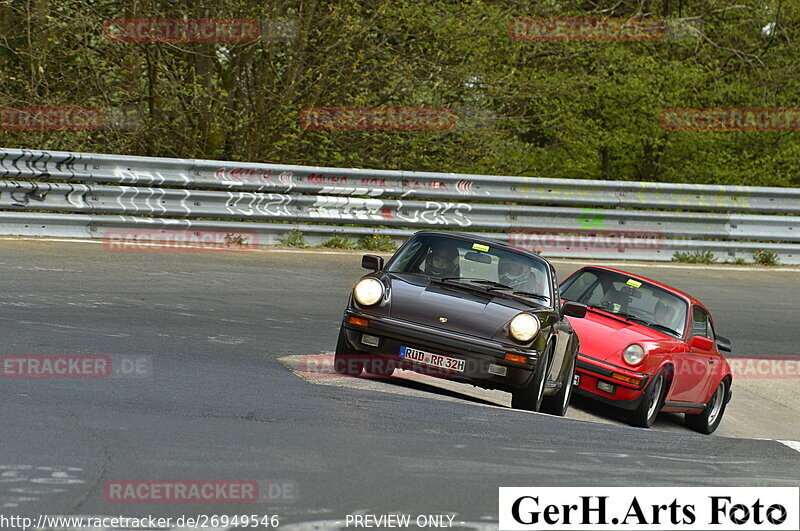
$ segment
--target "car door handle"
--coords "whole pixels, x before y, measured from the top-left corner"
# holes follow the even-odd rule
[[[712,358],[709,359],[709,364],[713,364],[716,363],[716,359]]]

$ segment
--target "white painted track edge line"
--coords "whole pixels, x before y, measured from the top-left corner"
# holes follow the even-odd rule
[[[799,452],[800,452],[800,441],[786,440],[778,440],[776,441],[780,443]]]

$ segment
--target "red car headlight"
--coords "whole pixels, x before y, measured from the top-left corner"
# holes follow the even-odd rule
[[[645,356],[645,352],[643,347],[638,344],[630,344],[623,352],[623,357],[624,361],[630,365],[634,366],[640,364],[643,360]]]

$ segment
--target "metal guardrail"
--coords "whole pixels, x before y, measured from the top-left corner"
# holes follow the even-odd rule
[[[754,250],[776,251],[782,264],[800,264],[800,216],[800,189],[593,181],[330,168],[24,150],[0,149],[0,226],[1,234],[62,235],[75,232],[76,237],[101,237],[104,230],[145,226],[155,230],[198,230],[255,231],[261,244],[275,243],[292,228],[301,228],[310,243],[321,243],[335,233],[355,237],[381,232],[401,240],[420,227],[477,231],[522,246],[536,248],[551,256],[669,260],[676,251],[710,251],[723,261],[736,258],[751,260]]]
[[[449,199],[456,201],[490,201],[529,204],[666,209],[682,209],[701,211],[800,214],[800,188],[753,187],[615,181],[577,180],[338,168],[107,155],[49,151],[0,149],[0,178],[8,180],[57,181],[116,184],[123,185],[312,194],[410,198]]]
[[[487,231],[543,230],[549,233],[575,233],[592,230],[657,233],[666,238],[690,237],[704,239],[780,241],[800,242],[800,218],[793,216],[779,216],[682,212],[611,210],[469,203],[250,192],[229,192],[124,186],[0,181],[0,209],[30,208],[71,212],[200,218],[363,224],[398,226],[440,227]]]

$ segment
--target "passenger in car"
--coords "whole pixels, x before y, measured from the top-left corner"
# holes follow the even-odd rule
[[[541,293],[543,287],[542,282],[537,279],[532,272],[530,265],[512,255],[500,258],[498,265],[498,280],[500,283],[511,287],[518,291],[522,291],[536,293]]]

